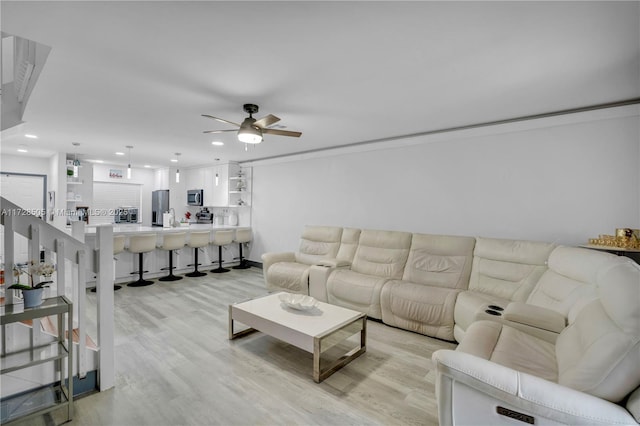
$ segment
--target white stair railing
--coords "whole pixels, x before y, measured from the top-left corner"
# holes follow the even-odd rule
[[[89,247],[82,241],[56,228],[0,196],[1,206],[1,222],[4,231],[3,248],[5,271],[5,288],[14,283],[14,277],[10,270],[15,263],[15,234],[20,235],[28,239],[29,260],[39,263],[41,250],[45,252],[45,259],[56,264],[56,294],[70,299],[74,305],[74,323],[79,335],[77,354],[74,358],[77,362],[73,370],[83,379],[87,373],[87,359],[91,355],[86,345],[87,326],[86,279],[88,270],[90,276],[96,273],[97,300],[98,364],[98,385],[101,392],[114,386],[115,378],[114,347],[114,303],[113,288],[114,280],[112,263],[113,255],[113,229],[111,225],[98,226],[96,230],[96,247]],[[31,345],[37,345],[42,338],[40,324],[34,320],[31,336]],[[10,350],[13,343],[13,333],[3,331],[6,348]],[[17,303],[13,291],[5,291],[5,303]],[[84,235],[83,227],[74,229],[74,233]],[[71,266],[70,271],[67,267],[68,262]]]

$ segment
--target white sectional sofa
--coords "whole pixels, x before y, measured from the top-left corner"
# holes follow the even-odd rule
[[[299,249],[295,252],[267,253],[262,256],[263,266],[263,272],[268,291],[285,291],[296,293],[308,294],[308,281],[310,267],[325,258],[333,259],[337,257],[340,245],[343,229],[339,227],[306,227],[301,236]]]
[[[484,320],[476,321],[468,328],[462,341],[455,351],[443,350],[434,352],[433,357],[437,373],[436,391],[438,398],[440,424],[513,424],[513,418],[535,424],[610,425],[635,424],[640,421],[640,299],[640,270],[629,260],[606,256],[591,256],[587,251],[584,256],[596,260],[594,265],[584,258],[585,287],[578,285],[577,292],[585,295],[573,304],[567,315],[568,326],[559,333],[554,343],[506,324]],[[571,291],[563,303],[576,296],[576,291]]]
[[[432,356],[437,372],[440,424],[513,424],[514,419],[537,424],[638,424],[640,416],[640,267],[630,259],[592,250],[540,242],[409,233],[405,232],[317,227],[308,227],[304,230],[299,253],[281,254],[267,253],[263,257],[266,288],[307,293],[323,301],[361,311],[389,325],[460,343],[456,351],[438,351]],[[291,267],[292,258],[300,264]]]

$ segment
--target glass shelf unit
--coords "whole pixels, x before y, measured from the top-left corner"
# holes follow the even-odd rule
[[[59,296],[44,300],[40,306],[32,308],[24,308],[22,303],[0,305],[0,324],[5,332],[5,327],[9,324],[51,316],[57,316],[58,333],[55,341],[37,346],[10,352],[3,345],[0,357],[0,373],[5,374],[51,362],[55,363],[56,371],[61,372],[60,382],[38,387],[4,398],[0,402],[0,423],[6,426],[17,421],[41,415],[65,407],[67,411],[67,421],[72,420],[73,408],[73,361],[72,348],[73,310],[71,302],[65,296]],[[65,359],[66,364],[67,377],[62,377]]]

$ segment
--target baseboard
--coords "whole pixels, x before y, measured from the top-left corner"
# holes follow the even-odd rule
[[[87,372],[86,377],[81,379],[76,375],[74,375],[73,382],[73,390],[74,398],[88,395],[98,391],[99,390],[97,382],[97,370]]]
[[[261,269],[263,268],[263,264],[261,262],[257,262],[249,260],[247,260],[247,262],[250,266],[255,267]]]

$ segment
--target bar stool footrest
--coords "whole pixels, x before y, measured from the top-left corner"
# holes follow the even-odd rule
[[[169,275],[158,278],[159,281],[175,281],[180,280],[184,277],[178,276],[177,276],[170,274],[172,275]]]
[[[150,285],[154,284],[154,282],[150,280],[140,280],[127,284],[128,287],[141,287]]]

